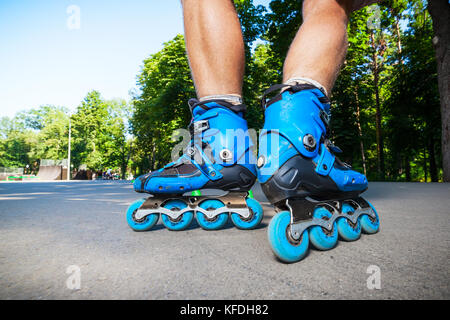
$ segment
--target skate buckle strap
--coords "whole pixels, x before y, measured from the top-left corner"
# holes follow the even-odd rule
[[[241,104],[234,104],[229,102],[229,101],[221,99],[211,99],[200,101],[196,99],[190,99],[188,103],[190,109],[192,114],[196,107],[199,107],[205,110],[209,110],[215,108],[221,108],[228,109],[232,111],[237,114],[241,113],[245,113],[247,108],[245,104],[239,103]]]
[[[328,139],[327,140],[326,138],[324,143],[329,149],[332,153],[342,153],[343,151],[332,142]]]
[[[205,149],[201,148],[196,142],[190,147],[192,154],[190,155],[192,163],[210,179],[214,181],[223,178],[223,175],[214,166],[214,159],[212,156],[211,158],[205,153]]]
[[[326,128],[326,132],[330,131],[329,130],[329,126],[331,118],[331,117],[327,112],[322,109],[320,109],[319,115],[321,120],[322,120]]]
[[[319,160],[317,161],[317,165],[315,171],[319,174],[325,176],[327,176],[330,172],[333,166],[335,159],[335,157],[328,149],[323,143],[321,146]]]
[[[294,93],[304,90],[311,90],[316,89],[320,91],[324,96],[317,97],[321,103],[327,104],[330,102],[327,96],[326,91],[324,91],[323,87],[318,87],[312,84],[308,83],[301,83],[289,84],[285,83],[283,84],[276,84],[265,90],[262,96],[261,101],[261,106],[264,111],[271,103],[272,103],[277,101],[281,99],[281,93],[285,90],[289,90]],[[276,91],[282,91],[277,95],[271,100],[266,99],[269,94]],[[326,112],[321,109],[325,114],[323,120],[328,126],[329,120],[329,116]]]
[[[269,94],[275,91],[277,91],[287,87],[291,87],[291,85],[283,84],[277,84],[273,85],[264,91],[261,100],[261,106],[263,110],[265,110],[267,106],[268,101],[266,98]]]
[[[199,120],[190,123],[189,128],[190,133],[193,135],[200,133],[209,129],[210,128],[208,120]]]

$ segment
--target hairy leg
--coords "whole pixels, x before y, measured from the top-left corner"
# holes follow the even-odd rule
[[[347,49],[347,27],[349,16],[353,8],[353,0],[305,0],[303,4],[303,23],[296,35],[292,43],[285,61],[283,73],[283,83],[293,78],[306,78],[311,79],[321,84],[329,94],[330,93],[346,53]]]
[[[239,97],[242,95],[242,87],[245,59],[243,38],[239,20],[232,1],[228,0],[182,0],[186,46],[191,70],[197,93],[199,99],[214,95],[235,95]]]

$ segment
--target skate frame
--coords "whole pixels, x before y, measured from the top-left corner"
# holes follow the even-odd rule
[[[335,220],[341,217],[343,217],[356,224],[358,219],[361,215],[366,214],[376,220],[376,214],[370,205],[361,197],[345,200],[346,203],[349,203],[355,210],[350,214],[342,212],[342,207],[344,200],[318,201],[308,197],[301,199],[286,199],[286,203],[291,215],[290,234],[294,240],[299,240],[304,231],[310,227],[315,226],[319,226],[329,231],[332,231]],[[314,209],[321,206],[328,210],[333,216],[327,220],[323,219],[313,218]]]
[[[135,213],[135,220],[141,220],[151,214],[164,214],[168,216],[173,220],[177,219],[186,212],[190,211],[203,213],[207,218],[212,220],[217,216],[223,213],[238,213],[243,219],[247,219],[252,215],[247,205],[245,200],[248,195],[248,192],[234,192],[232,191],[227,194],[220,196],[190,196],[170,195],[160,195],[147,198],[145,202],[141,206]],[[224,206],[220,208],[212,210],[205,210],[198,205],[206,199],[220,199],[220,201],[224,203]],[[164,208],[162,205],[170,200],[182,200],[187,203],[187,207],[180,210],[172,210]]]

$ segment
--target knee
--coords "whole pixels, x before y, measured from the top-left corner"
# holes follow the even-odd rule
[[[304,20],[313,15],[330,15],[336,18],[341,17],[347,19],[352,11],[353,5],[354,0],[304,0],[303,5],[302,12]]]

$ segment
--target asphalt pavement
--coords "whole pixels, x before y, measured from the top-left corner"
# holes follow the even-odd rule
[[[262,201],[266,216],[258,229],[247,231],[237,229],[229,222],[224,229],[217,231],[204,231],[194,222],[188,230],[177,232],[166,230],[160,222],[149,232],[133,232],[126,223],[125,212],[129,203],[143,196],[134,192],[130,182],[112,181],[75,181],[71,182],[18,182],[0,183],[0,299],[435,299],[450,299],[450,183],[393,183],[371,182],[364,197],[372,203],[378,211],[381,222],[380,232],[374,235],[362,235],[359,241],[351,242],[339,241],[337,248],[325,252],[312,249],[304,260],[293,264],[283,264],[274,257],[267,239],[267,228],[274,211],[263,195],[258,185],[254,187],[255,198]]]

